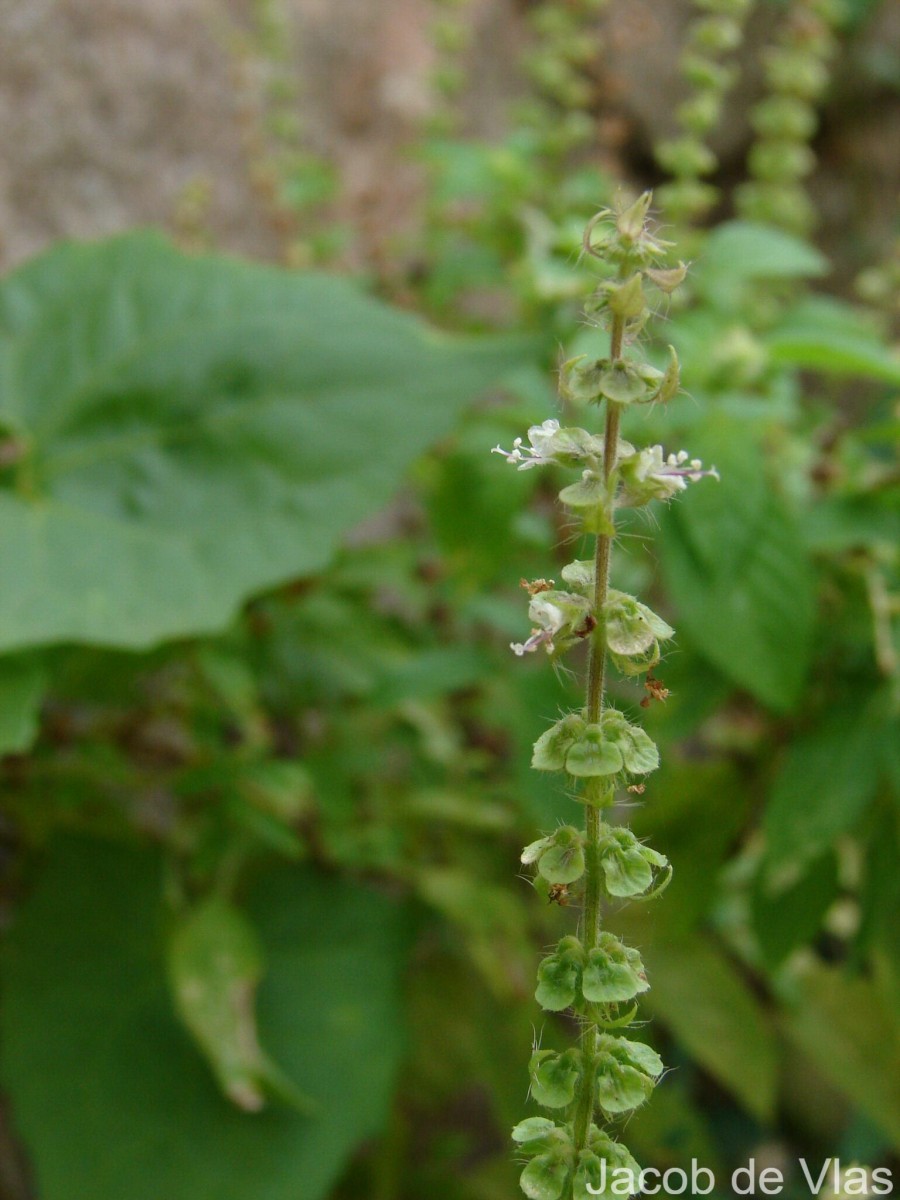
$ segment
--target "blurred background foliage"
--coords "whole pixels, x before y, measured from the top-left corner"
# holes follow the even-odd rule
[[[365,229],[340,220],[341,172],[307,137],[288,8],[263,0],[232,50],[237,67],[263,82],[244,131],[248,175],[261,193],[285,270],[216,255],[202,183],[186,192],[171,225],[181,249],[155,233],[53,247],[0,285],[0,748],[2,759],[3,908],[0,1193],[6,1200],[317,1200],[346,1197],[498,1200],[518,1191],[506,1135],[520,1112],[528,1047],[568,1037],[530,998],[535,956],[573,920],[517,876],[520,845],[571,816],[572,801],[529,766],[530,745],[578,685],[507,650],[528,628],[520,577],[551,576],[578,551],[554,506],[555,480],[512,472],[488,452],[559,409],[554,379],[559,356],[602,348],[578,315],[592,276],[578,254],[584,222],[620,188],[660,185],[662,231],[692,263],[686,298],[655,317],[654,340],[677,346],[686,397],[640,416],[625,436],[685,446],[720,469],[722,480],[627,528],[616,551],[616,582],[651,599],[679,633],[659,672],[671,696],[645,714],[664,760],[631,820],[676,867],[663,903],[608,914],[645,956],[652,984],[647,1034],[674,1069],[627,1134],[644,1165],[785,1165],[790,1195],[807,1195],[796,1157],[900,1167],[900,772],[897,244],[880,246],[854,284],[833,275],[834,244],[816,244],[815,131],[841,69],[878,2],[700,0],[670,60],[684,81],[678,131],[635,167],[618,153],[601,98],[628,29],[611,29],[597,0],[542,0],[524,14],[519,101],[501,134],[473,137],[467,119],[477,25],[465,0],[433,5],[433,101],[411,148],[423,181],[417,219],[367,256]],[[743,179],[718,167],[714,130],[746,75],[756,82],[751,150]],[[880,57],[865,67],[880,89],[897,89],[897,64]],[[747,19],[770,30],[761,48],[743,41]],[[627,684],[616,700],[637,706],[644,692]],[[864,216],[845,236],[865,245]]]

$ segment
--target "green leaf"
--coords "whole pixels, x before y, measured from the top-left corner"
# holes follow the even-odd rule
[[[39,725],[39,713],[46,683],[46,673],[41,663],[31,654],[0,657],[0,755],[27,751],[37,736]]]
[[[697,286],[704,291],[709,291],[730,283],[756,279],[806,278],[825,275],[829,269],[827,259],[811,245],[774,227],[750,222],[732,221],[721,224],[706,238],[702,257],[692,274]]]
[[[0,597],[0,648],[69,641],[138,648],[172,637],[222,629],[247,595],[325,566],[343,533],[389,499],[411,461],[452,427],[461,410],[523,352],[507,342],[467,342],[430,332],[410,317],[365,297],[345,280],[284,271],[219,257],[185,257],[157,235],[140,233],[90,245],[62,244],[12,275],[0,287],[0,419],[19,433],[30,452],[19,466],[16,488],[0,491],[0,550],[9,568]]]
[[[773,361],[831,374],[847,375],[883,381],[896,386],[900,384],[900,357],[879,334],[877,329],[865,324],[858,309],[831,298],[809,297],[794,309],[776,328],[766,341]]]
[[[300,1179],[305,1200],[318,1200],[328,1193],[351,1152],[384,1123],[402,1050],[399,977],[406,943],[404,911],[379,894],[296,867],[270,867],[247,899],[246,911],[259,932],[269,968],[257,997],[261,1038],[288,1076],[320,1102],[320,1113],[313,1119],[281,1106],[256,1114],[241,1113],[219,1093],[205,1063],[175,1017],[165,978],[160,861],[155,854],[85,839],[54,843],[33,894],[25,901],[5,953],[1,1075],[35,1171],[41,1200],[69,1200],[75,1194],[98,1200],[190,1200],[213,1193],[220,1200],[295,1200]]]
[[[169,970],[176,1009],[209,1062],[226,1096],[240,1108],[250,1112],[261,1110],[269,1092],[309,1114],[316,1106],[303,1097],[262,1050],[258,1038],[256,1015],[256,992],[264,970],[263,953],[253,926],[238,909],[215,896],[197,905],[180,921],[173,935],[168,956]]]
[[[871,980],[847,978],[838,970],[818,965],[808,970],[796,1008],[784,1021],[784,1031],[829,1080],[844,1092],[890,1139],[895,1149],[900,1149],[900,1044],[895,1013],[885,1006]]]
[[[876,702],[875,706],[852,706],[832,714],[816,729],[792,742],[774,782],[764,816],[767,861],[774,865],[796,862],[803,864],[820,854],[839,835],[853,828],[860,819],[876,793],[879,778],[881,747],[897,737],[897,727],[890,724]],[[887,704],[884,692],[878,695]]]
[[[739,538],[744,550],[727,570],[703,560],[693,546],[693,494],[665,514],[661,550],[665,578],[678,612],[679,628],[725,676],[777,711],[789,711],[797,705],[811,661],[815,620],[815,580],[807,553],[790,517],[771,491],[759,522]],[[739,497],[732,498],[722,496],[721,547],[732,547],[737,543],[728,537],[736,515],[741,513]]]
[[[753,929],[766,962],[773,968],[795,949],[809,942],[820,929],[825,914],[837,896],[839,891],[838,866],[835,854],[829,851],[803,870],[800,878],[777,890],[767,883],[764,871],[757,880],[751,898]]]
[[[709,944],[694,936],[680,942],[667,941],[661,951],[645,953],[653,986],[645,1003],[651,1005],[693,1059],[736,1097],[753,1116],[766,1123],[773,1115],[776,1097],[778,1053],[775,1036],[754,994],[726,958]]]

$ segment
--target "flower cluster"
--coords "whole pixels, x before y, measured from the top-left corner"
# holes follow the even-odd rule
[[[585,252],[613,266],[614,278],[603,278],[588,306],[592,321],[610,329],[610,351],[605,357],[576,359],[562,367],[561,390],[574,403],[607,407],[603,435],[548,420],[532,427],[508,449],[493,448],[520,471],[540,467],[579,472],[558,494],[581,531],[594,537],[594,557],[572,561],[562,569],[563,589],[544,579],[527,585],[532,634],[511,648],[520,657],[541,647],[556,658],[578,644],[587,644],[589,658],[585,706],[563,715],[537,738],[531,762],[536,770],[562,773],[585,811],[585,828],[564,824],[527,845],[521,861],[535,872],[535,885],[563,904],[571,896],[584,907],[579,936],[565,935],[538,966],[535,1000],[549,1013],[572,1011],[580,1021],[580,1043],[560,1052],[535,1048],[529,1065],[531,1097],[555,1117],[529,1117],[514,1128],[513,1139],[525,1159],[520,1185],[530,1200],[582,1200],[606,1191],[617,1167],[640,1173],[629,1152],[601,1123],[614,1122],[646,1102],[663,1072],[663,1063],[649,1044],[623,1036],[636,1017],[638,997],[650,988],[640,953],[600,926],[604,905],[658,896],[672,875],[666,856],[641,842],[629,828],[606,819],[620,789],[641,794],[645,777],[660,765],[657,748],[645,730],[607,702],[604,684],[608,662],[625,677],[646,676],[646,703],[669,695],[661,680],[652,675],[674,630],[638,598],[609,586],[609,568],[618,510],[671,499],[702,478],[717,475],[686,451],[667,453],[657,444],[640,450],[619,436],[620,414],[631,405],[672,400],[679,389],[679,366],[673,349],[666,370],[654,369],[631,350],[649,314],[646,288],[670,292],[684,277],[684,268],[659,265],[667,249],[648,224],[649,194],[630,206],[600,213],[585,232]]]

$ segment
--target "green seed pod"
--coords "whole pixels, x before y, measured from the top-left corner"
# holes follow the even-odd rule
[[[584,950],[577,938],[569,936],[561,939],[556,951],[542,960],[538,968],[538,985],[534,995],[538,1002],[546,1011],[562,1011],[574,1004],[580,988],[581,971],[584,958]]]
[[[682,75],[691,86],[701,91],[711,91],[720,96],[731,88],[736,80],[736,71],[733,66],[722,64],[705,55],[688,52],[681,59],[680,67]]]
[[[766,56],[764,66],[767,83],[773,91],[798,97],[805,100],[816,100],[824,91],[828,83],[828,72],[824,63],[805,53],[783,48],[775,48]]]
[[[753,175],[763,181],[774,182],[783,180],[792,181],[802,178],[810,173],[815,167],[815,155],[805,143],[782,140],[767,140],[755,144],[751,149],[748,160],[748,164]]]
[[[751,114],[751,122],[755,130],[763,136],[776,139],[786,139],[794,141],[805,141],[813,135],[818,125],[818,117],[812,106],[803,100],[789,96],[777,95],[764,100],[754,108]]]
[[[623,828],[610,829],[600,853],[601,865],[604,873],[606,888],[610,895],[620,899],[645,894],[654,884],[654,869],[668,868],[668,860],[662,855],[641,843],[630,830]]]
[[[624,765],[621,750],[605,739],[602,726],[594,724],[586,726],[582,735],[572,746],[566,755],[565,768],[568,773],[577,778],[589,778],[613,775],[622,770]]]
[[[563,826],[552,835],[549,846],[542,852],[538,861],[538,871],[547,882],[553,884],[570,884],[576,881],[584,874],[585,864],[582,833],[571,826]]]
[[[525,1195],[530,1200],[559,1200],[563,1193],[570,1174],[569,1165],[565,1157],[558,1153],[547,1153],[536,1157],[527,1164],[520,1177],[520,1185]]]
[[[548,1108],[565,1108],[573,1102],[576,1088],[580,1080],[582,1072],[582,1056],[580,1051],[573,1047],[560,1054],[547,1050],[538,1050],[533,1053],[529,1066],[532,1094],[537,1103]]]
[[[608,1035],[601,1035],[597,1069],[597,1091],[599,1105],[607,1115],[614,1115],[636,1109],[648,1099],[663,1068],[662,1061],[652,1049],[644,1044]]]
[[[713,91],[704,91],[683,102],[676,110],[676,119],[681,127],[698,136],[703,136],[712,131],[720,120],[722,109],[721,97]]]
[[[703,176],[711,173],[717,168],[717,159],[713,152],[701,141],[694,137],[685,137],[660,143],[657,147],[657,158],[663,168],[675,176]]]
[[[587,1001],[594,1003],[621,1003],[631,1000],[649,989],[640,955],[636,950],[626,947],[613,935],[605,932],[600,935],[599,945],[588,952],[587,961],[582,974],[582,994]]]
[[[680,179],[661,185],[656,191],[663,209],[679,219],[698,219],[710,210],[718,200],[718,189],[711,185],[695,179]]]
[[[688,38],[690,46],[701,53],[720,55],[732,52],[740,46],[743,39],[742,27],[739,21],[729,16],[721,15],[694,21],[690,28]]]
[[[805,234],[815,225],[816,213],[803,188],[785,183],[758,183],[751,180],[736,189],[735,198],[740,211],[744,218],[768,223],[798,234]]]

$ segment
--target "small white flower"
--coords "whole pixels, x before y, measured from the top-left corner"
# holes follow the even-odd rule
[[[623,493],[619,501],[627,506],[644,504],[651,499],[669,500],[679,492],[685,490],[688,482],[695,482],[706,476],[720,478],[715,467],[704,470],[700,459],[689,459],[688,452],[683,450],[665,456],[661,445],[654,445],[622,459]]]
[[[492,453],[498,453],[504,456],[509,463],[517,464],[517,470],[526,470],[553,462],[553,436],[559,432],[560,426],[556,419],[548,419],[541,424],[529,428],[528,433],[530,445],[522,449],[523,438],[518,437],[514,440],[512,451],[507,451],[498,445],[492,449]]]

